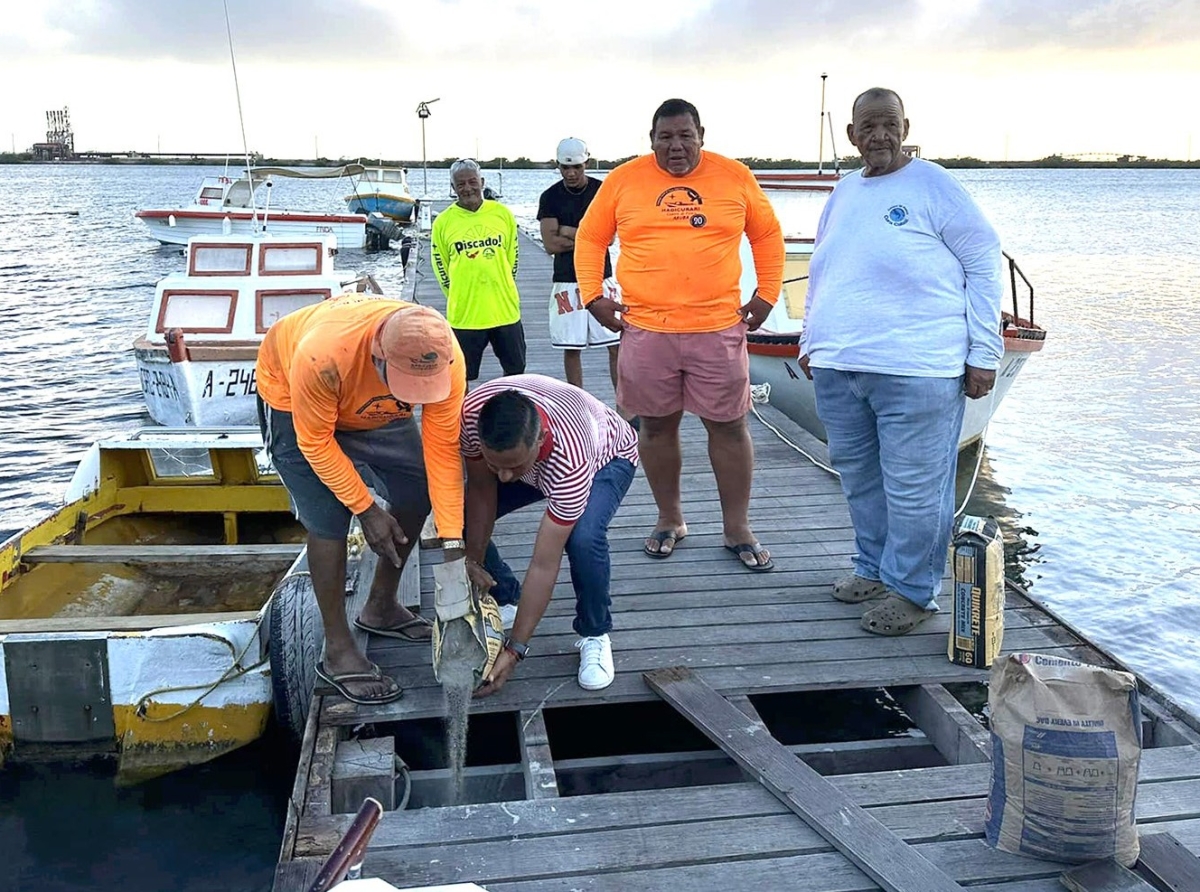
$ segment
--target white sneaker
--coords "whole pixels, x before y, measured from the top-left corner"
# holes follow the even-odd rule
[[[605,634],[597,637],[587,637],[579,639],[574,645],[580,650],[580,665],[577,678],[580,686],[586,690],[598,690],[606,688],[613,682],[615,673],[609,635]]]
[[[499,610],[502,621],[502,628],[505,630],[510,630],[515,620],[518,608],[517,604],[500,604]]]

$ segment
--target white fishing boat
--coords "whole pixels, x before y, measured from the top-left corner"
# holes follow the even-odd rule
[[[754,172],[755,178],[763,189],[769,191],[832,192],[840,177],[840,173],[834,172],[778,172],[762,170]]]
[[[344,198],[349,212],[365,214],[377,213],[397,222],[407,223],[413,221],[417,201],[409,189],[404,168],[380,166],[365,166],[360,174],[352,178],[353,192]]]
[[[303,530],[292,516],[285,490],[256,456],[263,445],[256,429],[213,431],[149,429],[94,444],[76,470],[62,507],[0,545],[0,758],[118,755],[122,780],[133,781],[210,759],[259,737],[265,727],[273,701],[270,595],[301,557]],[[295,606],[285,595],[273,609],[292,611]],[[280,635],[274,651],[292,641]]]
[[[817,414],[814,387],[799,367],[799,339],[803,326],[809,262],[813,247],[812,239],[788,238],[783,292],[760,330],[747,335],[751,382],[755,385],[770,385],[766,390],[768,402],[814,436],[825,442],[826,432]],[[985,399],[968,400],[960,437],[960,449],[978,441],[983,435],[994,412],[1008,393],[1016,377],[1031,354],[1042,350],[1047,332],[1033,322],[1033,288],[1013,259],[1005,253],[1008,274],[1007,310],[1003,311],[1001,324],[1004,352],[992,394]],[[756,284],[748,243],[744,244],[742,254],[743,270],[742,293],[748,299]],[[1026,291],[1026,309],[1021,311],[1018,279]]]
[[[210,176],[204,178],[192,202],[182,207],[138,210],[134,215],[160,243],[184,245],[194,236],[251,235],[265,232],[282,237],[334,236],[338,249],[384,248],[389,240],[401,237],[399,229],[383,216],[361,213],[332,213],[273,208],[271,200],[274,177],[314,179],[339,178],[360,175],[363,170],[362,165],[347,165],[340,168],[321,171],[302,171],[278,167],[255,167],[238,176]]]
[[[255,364],[260,343],[271,323],[289,312],[351,290],[380,292],[373,278],[335,269],[336,240],[333,235],[290,237],[275,234],[194,236],[187,245],[185,270],[165,276],[158,284],[145,332],[133,343],[134,354],[146,406],[155,423],[173,427],[219,427],[256,424]]]

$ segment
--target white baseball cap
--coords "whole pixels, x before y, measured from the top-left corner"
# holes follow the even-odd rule
[[[590,157],[586,143],[578,138],[570,137],[560,141],[557,148],[557,162],[561,165],[581,165],[586,163]]]

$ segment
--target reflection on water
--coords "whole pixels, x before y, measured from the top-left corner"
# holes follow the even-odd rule
[[[8,765],[0,773],[0,891],[16,892],[269,892],[284,822],[286,801],[296,760],[282,739],[270,736],[207,765],[198,766],[130,788],[117,788],[114,783],[115,765],[102,761],[45,765]]]
[[[1029,586],[1025,571],[1034,563],[1040,546],[1036,541],[1038,532],[1026,524],[1020,512],[1008,502],[1009,489],[997,482],[987,447],[978,441],[960,454],[956,484],[958,504],[966,515],[995,518],[1003,531],[1005,548],[1005,577],[1024,587]]]

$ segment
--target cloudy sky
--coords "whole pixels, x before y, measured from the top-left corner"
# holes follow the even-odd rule
[[[869,86],[891,86],[904,96],[915,142],[927,157],[1037,158],[1053,153],[1128,153],[1181,159],[1200,155],[1200,0],[613,0],[592,4],[521,0],[228,0],[249,148],[274,157],[421,157],[418,101],[439,98],[427,127],[429,158],[466,155],[548,158],[563,135],[583,136],[600,158],[645,152],[650,119],[657,102],[676,94],[696,103],[705,122],[707,148],[735,156],[817,158],[822,72],[828,72],[826,107],[832,115],[837,152],[849,152],[845,131],[852,97]],[[242,146],[222,0],[12,0],[0,20],[0,138],[6,151],[42,139],[47,109],[69,106],[79,149],[226,152]]]

